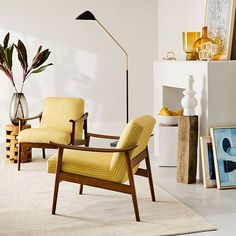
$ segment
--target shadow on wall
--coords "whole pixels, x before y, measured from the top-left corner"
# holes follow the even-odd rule
[[[94,53],[84,50],[71,47],[71,45],[66,45],[54,42],[45,41],[41,41],[29,35],[22,34],[15,32],[11,32],[11,42],[17,42],[19,38],[24,42],[29,53],[28,60],[31,60],[40,45],[51,50],[51,54],[48,61],[55,64],[41,73],[32,75],[25,84],[24,90],[29,106],[30,116],[38,114],[42,109],[44,98],[50,96],[57,96],[80,97],[85,98],[86,107],[85,109],[90,113],[89,118],[89,122],[96,128],[96,123],[104,126],[104,130],[110,131],[111,123],[122,123],[117,126],[121,127],[125,120],[125,93],[123,77],[122,62],[120,58],[118,63],[114,63],[110,56],[104,59],[103,55],[107,53],[113,50],[114,45],[110,45],[111,50],[108,45],[107,49],[99,48],[99,45],[91,47]],[[0,123],[0,129],[4,131],[4,126],[9,123],[9,106],[12,95],[14,91],[10,82],[6,76],[1,72],[2,81],[1,82],[2,92],[0,94],[0,112],[1,116]],[[21,80],[22,69],[14,52],[13,69],[14,75],[18,88]],[[5,141],[5,134],[2,132],[0,136],[0,141]],[[1,29],[0,35],[5,35],[8,31]],[[92,46],[95,43],[91,41],[86,47]],[[82,42],[80,46],[85,47],[86,42]],[[109,71],[104,68],[109,67]],[[115,78],[120,76],[122,79]],[[115,55],[120,53],[114,52]],[[86,41],[86,37],[82,40]]]

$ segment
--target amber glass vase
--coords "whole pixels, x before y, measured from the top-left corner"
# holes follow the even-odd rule
[[[193,53],[193,45],[196,40],[200,38],[200,32],[184,32],[182,33],[183,43],[183,49],[186,54],[186,60],[196,60],[195,55]]]
[[[202,37],[195,41],[194,45],[193,46],[193,52],[196,59],[201,60],[209,60],[213,59],[213,58],[217,53],[217,46],[213,40],[209,38],[208,37],[207,32],[207,28],[205,25],[202,30]]]

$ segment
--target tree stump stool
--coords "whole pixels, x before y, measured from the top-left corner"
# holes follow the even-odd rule
[[[18,142],[17,138],[19,131],[19,126],[16,126],[12,124],[8,124],[5,128],[6,130],[6,161],[9,162],[17,163],[18,155]],[[32,160],[31,149],[25,149],[27,150],[22,150],[21,163],[29,162]],[[31,125],[27,124],[20,129],[22,130],[26,129],[31,128]]]

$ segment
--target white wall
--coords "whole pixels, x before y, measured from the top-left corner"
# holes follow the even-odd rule
[[[176,56],[177,60],[185,59],[185,54],[182,48],[182,32],[189,31],[201,31],[202,27],[204,23],[206,0],[158,0],[158,58],[161,59],[166,56],[168,51],[174,51]]]
[[[104,131],[106,133],[119,133],[125,122],[125,63],[125,58],[122,52],[99,26],[95,22],[75,21],[76,16],[86,10],[91,10],[127,51],[129,55],[130,103],[130,118],[143,113],[153,113],[153,95],[152,91],[153,65],[153,60],[157,59],[157,0],[82,0],[57,0],[52,1],[42,0],[38,2],[29,0],[0,0],[1,9],[0,20],[0,40],[2,41],[6,33],[10,31],[13,40],[21,39],[25,43],[31,59],[40,44],[52,51],[49,61],[55,65],[40,74],[32,76],[26,83],[24,91],[29,104],[30,115],[35,115],[41,111],[44,98],[48,96],[70,96],[83,97],[86,102],[86,109],[89,113],[89,122],[91,129]],[[11,95],[14,91],[10,83],[4,75],[0,73],[1,80],[0,91],[0,142],[5,139],[4,125],[9,122],[8,114]],[[21,80],[21,72],[18,65],[14,68],[16,81]]]

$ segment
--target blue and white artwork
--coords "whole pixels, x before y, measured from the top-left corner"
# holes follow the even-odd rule
[[[207,149],[208,157],[207,155],[208,161],[208,166],[209,180],[216,180],[215,171],[214,163],[213,154],[212,143],[207,143]]]
[[[220,187],[231,187],[235,186],[236,188],[236,128],[218,128],[213,130],[214,139],[215,145],[216,159],[218,168]]]

